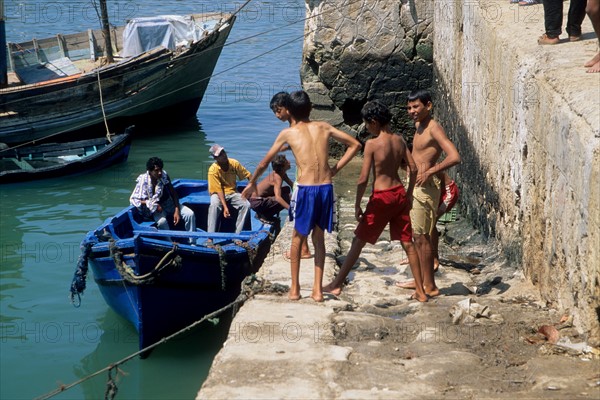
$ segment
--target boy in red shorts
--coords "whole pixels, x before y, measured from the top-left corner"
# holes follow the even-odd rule
[[[400,240],[409,260],[411,270],[417,281],[415,291],[411,297],[421,302],[427,301],[422,282],[418,255],[412,241],[412,231],[409,213],[412,205],[412,194],[416,178],[417,168],[405,141],[401,136],[393,133],[390,128],[391,114],[386,106],[376,101],[365,103],[361,111],[366,128],[374,137],[366,142],[364,150],[364,157],[361,172],[357,184],[355,207],[355,216],[359,223],[349,252],[339,272],[334,280],[322,289],[337,296],[341,293],[344,281],[366,243],[374,244],[388,223],[390,224],[390,235],[392,240]],[[367,186],[371,170],[375,174],[372,193],[364,213],[360,205]],[[408,164],[410,171],[410,182],[407,190],[403,187],[397,170],[404,163]]]

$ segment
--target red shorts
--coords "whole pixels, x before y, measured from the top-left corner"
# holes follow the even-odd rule
[[[403,242],[412,242],[412,231],[409,212],[410,205],[406,197],[404,186],[400,185],[390,189],[374,191],[371,196],[368,203],[362,219],[354,233],[359,239],[369,243],[374,244],[389,222],[390,224],[390,236],[392,240],[399,240]]]
[[[443,190],[440,198],[440,202],[438,210],[438,214],[440,215],[444,213],[449,212],[457,202],[459,194],[459,190],[457,184],[452,180],[449,184],[445,186],[444,190]]]

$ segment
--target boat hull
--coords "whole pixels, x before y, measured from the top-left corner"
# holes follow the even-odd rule
[[[134,226],[129,233],[123,226],[131,216],[132,208],[127,208],[101,226],[88,234],[82,245],[93,244],[89,254],[89,264],[103,297],[110,307],[134,326],[139,334],[139,348],[143,349],[176,332],[187,327],[207,315],[233,302],[240,293],[241,284],[244,278],[258,270],[269,252],[276,226],[265,224],[254,218],[249,218],[241,234],[225,233],[209,234],[200,230],[195,234],[179,231],[152,231],[143,226]],[[209,198],[206,192],[206,181],[185,180],[185,184],[176,183],[175,187],[184,204],[193,209],[200,226],[204,227]],[[132,281],[123,270],[124,265],[128,266],[135,275],[153,277],[141,283]],[[108,232],[115,241],[97,240],[104,232]],[[216,245],[206,245],[204,241],[210,236]],[[167,265],[161,272],[155,274],[157,267]],[[194,245],[188,244],[190,238],[194,239]]]
[[[9,145],[38,140],[61,134],[68,134],[73,137],[103,125],[105,116],[111,129],[119,129],[125,125],[149,123],[153,119],[170,122],[195,115],[203,97],[221,52],[235,20],[233,15],[224,20],[209,34],[183,51],[173,51],[163,48],[158,48],[126,60],[87,72],[43,82],[0,89],[0,141]],[[24,43],[17,48],[24,48]],[[181,112],[172,113],[173,109]],[[54,52],[50,47],[48,53]]]
[[[131,128],[125,133],[113,136],[111,144],[104,138],[65,143],[49,144],[35,146],[30,149],[24,148],[12,149],[5,151],[0,151],[0,184],[9,183],[14,183],[88,173],[102,169],[127,160],[131,144]],[[50,158],[57,160],[58,157],[43,157],[44,151],[66,154],[76,152],[86,147],[102,147],[90,155],[71,160],[51,161]],[[40,154],[40,161],[31,161],[31,157]],[[29,169],[20,168],[17,163],[27,165]],[[30,166],[34,162],[39,163],[39,166]]]

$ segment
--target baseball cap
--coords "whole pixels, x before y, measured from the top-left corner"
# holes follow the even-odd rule
[[[224,147],[223,147],[218,144],[214,144],[210,147],[209,151],[210,153],[213,157],[218,157],[220,153],[224,150]]]

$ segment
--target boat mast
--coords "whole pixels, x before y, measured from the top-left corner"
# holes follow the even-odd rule
[[[6,87],[8,83],[7,74],[7,47],[6,40],[5,23],[4,4],[4,0],[0,0],[0,44],[1,48],[0,55],[0,87]]]
[[[108,63],[113,63],[114,61],[112,50],[112,44],[111,40],[109,23],[108,18],[108,13],[107,9],[106,0],[100,0],[100,9],[101,17],[102,31],[105,42],[105,50]]]

